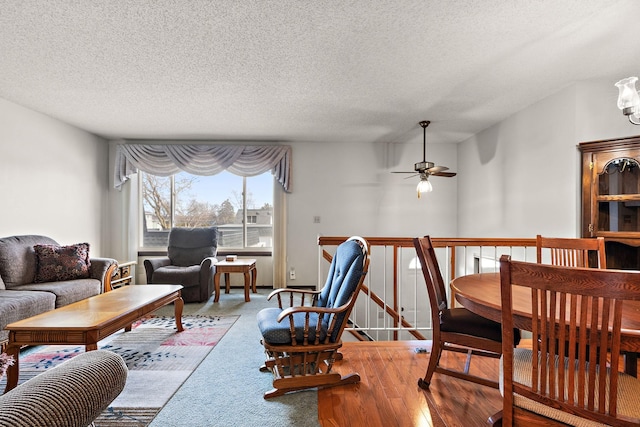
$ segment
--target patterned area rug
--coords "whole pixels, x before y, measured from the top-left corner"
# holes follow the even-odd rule
[[[112,403],[95,422],[95,427],[124,426],[147,426],[160,410],[204,359],[240,316],[183,316],[184,331],[177,334],[174,317],[153,317],[137,322],[131,332],[119,332],[99,343],[99,348],[109,350],[121,355],[127,364],[129,371],[125,389]],[[83,346],[40,346],[22,353],[20,357],[20,383],[84,351]]]

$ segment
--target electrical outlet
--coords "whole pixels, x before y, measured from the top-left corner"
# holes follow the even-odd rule
[[[289,276],[290,280],[295,280],[296,278],[296,276],[295,269],[291,268]]]

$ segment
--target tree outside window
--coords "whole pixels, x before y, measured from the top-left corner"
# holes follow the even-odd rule
[[[143,247],[167,247],[168,231],[173,227],[200,227],[217,226],[219,231],[219,248],[237,249],[252,248],[273,248],[273,178],[270,172],[253,177],[241,177],[225,172],[212,176],[198,176],[181,172],[170,177],[160,177],[141,172],[141,185],[143,221]]]

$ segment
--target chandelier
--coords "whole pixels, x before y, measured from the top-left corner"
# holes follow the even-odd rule
[[[635,85],[639,77],[628,77],[617,82],[615,85],[619,90],[617,105],[624,115],[628,117],[629,122],[635,125],[640,125],[640,97],[636,89]]]

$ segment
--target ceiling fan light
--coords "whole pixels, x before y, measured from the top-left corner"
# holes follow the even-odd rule
[[[417,195],[418,199],[420,198],[422,193],[432,192],[432,186],[430,182],[429,182],[427,178],[422,178],[419,182],[417,186]]]
[[[628,115],[639,112],[640,104],[640,97],[636,89],[635,85],[639,77],[629,77],[618,81],[615,85],[619,90],[619,94],[617,104],[618,108],[626,115]]]

